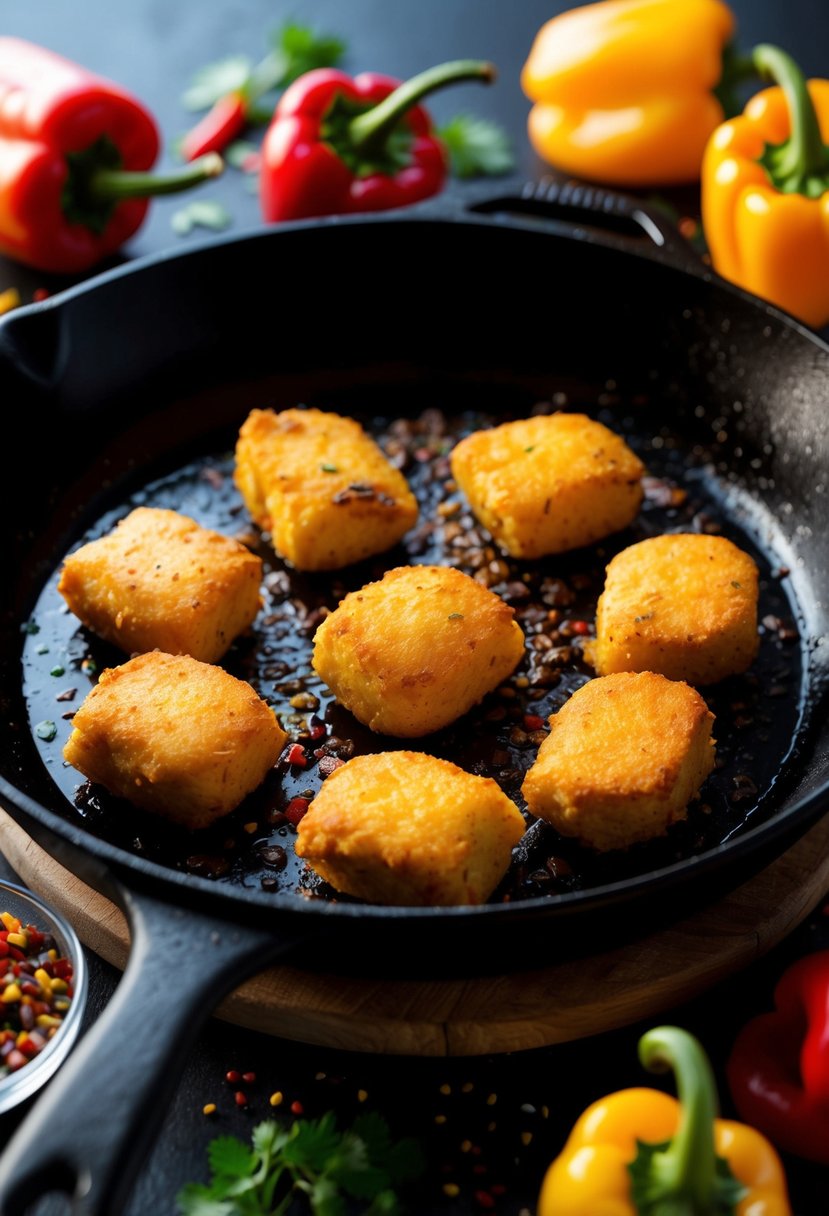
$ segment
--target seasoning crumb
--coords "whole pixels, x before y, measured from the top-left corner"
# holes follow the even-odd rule
[[[244,831],[249,834],[253,834],[257,831],[258,825],[255,821],[247,823],[243,825]]]
[[[284,1099],[282,1092],[276,1091],[270,1095],[269,1102],[271,1107],[277,1107],[281,1105]]]
[[[443,1114],[439,1114],[434,1117],[434,1123],[438,1125],[444,1125],[447,1121],[447,1116]]]
[[[497,1093],[490,1093],[486,1099],[487,1105],[492,1106],[496,1104],[497,1100]]]
[[[474,1088],[474,1084],[468,1081],[463,1084],[461,1088],[461,1093],[468,1093],[472,1092]]]
[[[363,1103],[367,1100],[368,1096],[367,1091],[363,1089],[359,1089],[357,1093],[357,1097],[359,1102]]]
[[[216,1104],[211,1102],[204,1105],[202,1112],[205,1116],[211,1116],[215,1114],[217,1110]]]
[[[533,1133],[529,1131],[523,1131],[521,1134],[521,1142],[523,1146],[529,1146],[533,1139]]]
[[[440,1086],[440,1093],[447,1096],[451,1094],[452,1090],[451,1085],[445,1083]]]
[[[472,1142],[467,1139],[461,1142],[460,1149],[462,1153],[469,1153],[472,1148]]]
[[[460,1192],[460,1187],[456,1184],[451,1182],[443,1184],[442,1190],[445,1195],[450,1198],[454,1198],[458,1196]]]

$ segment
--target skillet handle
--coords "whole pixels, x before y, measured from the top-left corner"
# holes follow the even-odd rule
[[[178,909],[143,895],[124,894],[133,942],[126,969],[109,1005],[53,1080],[5,1148],[0,1164],[0,1213],[4,1216],[23,1216],[38,1198],[55,1191],[70,1195],[72,1216],[113,1216],[122,1211],[137,1174],[161,1126],[162,1117],[176,1089],[189,1046],[220,1000],[242,980],[295,945],[262,929],[232,925],[197,911]]]
[[[562,224],[568,229],[588,225],[594,230],[599,230],[602,243],[639,253],[698,276],[709,276],[710,272],[675,226],[660,209],[635,197],[578,181],[544,177],[538,181],[527,182],[517,194],[483,199],[468,206],[468,210],[478,214],[528,215]]]

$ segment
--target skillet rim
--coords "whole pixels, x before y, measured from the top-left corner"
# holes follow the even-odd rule
[[[180,905],[190,893],[243,913],[264,910],[293,918],[380,922],[395,919],[427,923],[473,918],[489,921],[578,917],[606,905],[623,906],[649,899],[680,881],[684,891],[702,876],[719,874],[728,863],[754,858],[782,837],[805,833],[829,807],[829,774],[821,786],[782,811],[714,847],[646,873],[590,888],[496,904],[425,907],[342,903],[300,898],[292,892],[271,892],[219,883],[133,855],[56,814],[16,787],[0,773],[0,800],[12,819],[29,820],[85,856],[105,863],[124,887],[135,890],[134,877],[157,884]],[[647,258],[672,273],[699,278],[710,290],[738,299],[758,313],[758,322],[771,316],[825,357],[829,357],[829,343],[789,314],[716,275],[711,269],[676,255],[672,248],[554,220],[544,226],[508,212],[508,198],[503,212],[481,213],[456,200],[454,205],[428,205],[399,212],[324,217],[281,224],[278,228],[261,226],[196,242],[183,249],[173,247],[115,266],[43,300],[18,308],[0,320],[0,360],[15,365],[14,327],[42,315],[70,306],[77,299],[171,262],[203,257],[232,246],[271,240],[300,231],[385,224],[454,225],[507,229],[605,247],[632,258]],[[803,678],[809,687],[807,660]],[[591,215],[585,214],[585,225],[591,225]]]

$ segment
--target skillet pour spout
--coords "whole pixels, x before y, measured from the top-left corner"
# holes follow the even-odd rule
[[[421,975],[511,970],[601,948],[614,939],[654,927],[734,886],[784,850],[824,812],[829,801],[829,720],[826,715],[829,560],[825,522],[829,348],[789,318],[710,276],[659,218],[605,191],[557,192],[545,186],[465,212],[436,209],[287,225],[123,267],[0,321],[0,395],[21,431],[21,451],[36,453],[37,473],[3,492],[0,528],[11,575],[0,588],[0,695],[3,699],[0,801],[40,844],[96,889],[117,894],[133,923],[133,955],[115,998],[0,1159],[0,1212],[15,1216],[50,1187],[70,1192],[83,1216],[113,1216],[121,1209],[173,1086],[184,1050],[224,992],[286,951],[301,949],[302,964],[387,974],[396,958]],[[302,403],[367,419],[416,419],[437,408],[450,420],[525,416],[540,403],[595,415],[630,439],[651,471],[687,492],[688,518],[651,503],[642,526],[679,530],[722,526],[758,555],[773,619],[786,619],[790,636],[764,623],[762,682],[779,668],[787,691],[779,704],[755,686],[756,717],[735,734],[733,765],[712,788],[711,816],[689,815],[689,827],[650,854],[596,864],[585,880],[542,890],[533,828],[515,856],[516,896],[471,909],[380,908],[327,897],[295,880],[264,890],[243,856],[220,880],[190,870],[162,847],[132,848],[133,833],[74,796],[57,754],[32,733],[29,701],[46,682],[30,679],[30,629],[65,553],[153,486],[174,484],[180,470],[226,457],[249,409]],[[428,344],[411,342],[424,320],[413,299],[377,315],[375,268],[404,263],[435,279],[448,264],[465,292],[432,292]],[[306,321],[318,312],[310,264],[332,265],[349,288],[350,308],[322,333]],[[253,283],[290,282],[291,294],[258,302]],[[720,723],[732,720],[736,689],[714,691]],[[573,557],[600,574],[610,550]],[[730,779],[744,770],[757,788],[748,798]],[[167,1004],[165,1032],[159,1036],[153,1013]],[[258,306],[228,309],[226,301],[245,299]]]

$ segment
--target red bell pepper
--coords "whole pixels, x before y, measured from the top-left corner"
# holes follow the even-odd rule
[[[159,134],[152,116],[141,103],[124,90],[47,50],[12,37],[0,37],[0,252],[44,271],[74,273],[86,270],[114,251],[138,229],[145,215],[149,196],[183,189],[221,173],[222,161],[214,154],[169,177],[153,177],[147,174],[159,151]]]
[[[774,992],[776,1010],[753,1019],[739,1033],[728,1061],[727,1074],[733,1099],[742,1118],[766,1134],[777,1146],[796,1155],[829,1165],[829,950],[805,956],[785,971]]]
[[[322,215],[390,209],[420,201],[440,191],[447,175],[447,155],[424,109],[416,103],[428,93],[452,83],[468,80],[491,82],[496,77],[493,65],[482,61],[464,60],[438,65],[403,83],[382,74],[363,73],[353,78],[335,69],[316,69],[297,79],[282,96],[263,144],[260,196],[264,219],[274,221]]]

